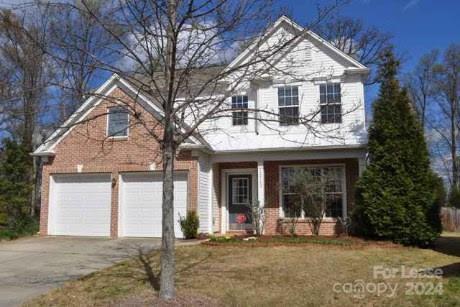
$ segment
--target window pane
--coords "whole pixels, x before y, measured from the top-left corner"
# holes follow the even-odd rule
[[[280,116],[279,121],[280,119],[280,125],[297,125],[299,122],[299,111],[298,107],[283,107],[279,109]]]
[[[232,112],[232,121],[233,125],[247,125],[248,123],[248,112],[242,111],[240,112]]]
[[[329,217],[341,217],[343,216],[342,207],[343,209],[342,202],[342,195],[340,194],[328,194],[326,197],[326,216]]]
[[[109,109],[108,137],[109,136],[127,136],[128,134],[129,117],[128,112],[125,108],[121,107],[113,107]]]
[[[280,97],[285,96],[285,88],[283,87],[279,87],[278,90],[278,96]]]
[[[321,116],[321,122],[324,123],[341,123],[342,121],[341,106],[340,104],[326,104],[320,106]]]
[[[320,94],[322,95],[326,95],[327,91],[326,93],[326,84],[320,84]]]
[[[237,109],[248,108],[248,97],[246,96],[232,96],[232,108]]]
[[[340,83],[328,83],[324,84],[320,84],[320,104],[342,103],[341,102],[341,87]]]
[[[285,98],[284,96],[279,96],[278,100],[279,106],[284,106],[286,105]]]
[[[288,195],[283,195],[283,208],[284,216],[293,218],[294,217],[300,217],[301,215],[301,211],[300,198],[298,195],[294,194],[286,194]]]

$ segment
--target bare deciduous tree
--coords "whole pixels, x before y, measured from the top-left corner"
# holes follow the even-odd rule
[[[405,85],[408,89],[414,107],[419,116],[423,130],[425,129],[427,113],[427,111],[430,105],[429,103],[435,93],[434,88],[434,69],[437,63],[439,51],[433,50],[421,58],[413,71],[405,78]]]
[[[60,93],[58,102],[59,106],[58,122],[61,123],[70,116],[83,101],[87,97],[88,93],[97,81],[98,76],[99,58],[118,60],[113,58],[115,52],[111,50],[110,46],[114,44],[113,37],[103,30],[101,25],[86,11],[91,10],[96,16],[101,14],[97,11],[104,8],[102,1],[89,1],[84,4],[88,6],[88,9],[74,9],[65,4],[56,4],[52,6],[45,6],[49,21],[48,30],[49,34],[48,47],[52,53],[60,56],[54,57],[56,74],[53,83],[59,87]],[[77,7],[81,5],[77,2]]]
[[[124,105],[131,115],[130,125],[140,125],[145,128],[149,136],[160,144],[163,175],[162,232],[160,298],[170,299],[175,296],[174,278],[175,274],[173,197],[174,185],[174,163],[181,146],[193,137],[200,139],[203,135],[217,129],[214,122],[224,117],[232,117],[232,112],[241,111],[248,112],[248,117],[263,125],[276,129],[271,123],[283,120],[294,120],[290,116],[280,117],[277,110],[268,109],[262,106],[246,109],[233,108],[229,97],[252,84],[263,84],[270,75],[285,80],[297,81],[308,80],[324,71],[305,72],[306,63],[292,56],[292,52],[308,53],[312,46],[303,42],[303,38],[313,35],[307,30],[312,26],[303,27],[290,22],[288,30],[274,25],[267,27],[274,15],[270,1],[262,0],[245,0],[241,1],[219,0],[193,1],[165,0],[137,1],[131,0],[102,2],[95,10],[92,1],[81,0],[78,5],[64,2],[58,5],[86,18],[115,43],[104,46],[106,50],[100,54],[92,54],[90,49],[82,49],[78,40],[64,40],[62,47],[70,52],[77,50],[92,60],[82,63],[92,65],[100,71],[115,73],[139,89],[138,96],[145,95],[161,108],[162,118],[153,124],[140,116],[129,100],[121,97],[102,97],[115,104]],[[306,134],[331,135],[331,130],[317,128],[319,108],[301,116],[297,119],[305,128]],[[320,10],[313,25],[317,24],[346,1],[336,0]],[[53,53],[53,49],[45,49],[58,61],[69,62],[69,58],[61,52]],[[235,51],[242,45],[249,46],[243,54],[235,59]],[[52,9],[54,3],[45,3],[47,8]],[[95,119],[86,118],[81,124]],[[344,115],[354,110],[343,110]],[[90,97],[101,95],[93,92]],[[108,58],[101,54],[112,54]],[[121,60],[113,62],[113,57]]]
[[[3,79],[1,109],[2,113],[1,118],[3,128],[7,130],[12,135],[19,138],[26,150],[32,152],[35,144],[34,135],[38,130],[39,116],[43,106],[43,99],[46,93],[46,87],[48,79],[47,62],[43,48],[46,44],[47,34],[41,24],[35,23],[22,14],[16,14],[8,10],[1,10],[0,15],[0,57],[2,63],[2,71]],[[29,175],[31,184],[33,184],[37,175],[38,166],[34,163],[34,168]],[[34,193],[31,200],[31,215],[35,216],[36,198]]]
[[[450,174],[452,186],[458,187],[460,179],[458,153],[458,143],[460,124],[460,112],[459,108],[460,96],[460,45],[456,44],[452,44],[445,51],[443,55],[442,62],[436,65],[433,69],[433,79],[434,98],[436,102],[437,112],[434,112],[430,118],[433,123],[433,129],[438,133],[450,156],[450,162],[451,170]],[[441,149],[442,156],[446,152]]]
[[[382,52],[386,50],[392,46],[392,35],[381,31],[377,27],[366,26],[362,20],[352,18],[338,15],[327,22],[320,24],[318,30],[324,38],[330,41],[336,47],[342,51],[356,59],[361,63],[371,68],[375,72]],[[376,73],[369,74],[368,85],[377,82]]]

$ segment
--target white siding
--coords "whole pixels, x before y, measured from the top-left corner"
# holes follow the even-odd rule
[[[363,81],[360,75],[345,75],[345,70],[354,66],[321,44],[314,40],[305,39],[281,58],[275,65],[276,69],[270,72],[272,81],[247,84],[239,91],[249,96],[248,108],[253,108],[257,103],[258,108],[277,114],[278,110],[277,88],[287,84],[299,86],[299,106],[301,115],[309,117],[319,111],[319,85],[327,80],[341,83],[343,116],[341,124],[321,124],[319,114],[307,126],[302,125],[283,127],[274,121],[275,117],[267,114],[259,114],[259,118],[267,119],[263,123],[259,123],[256,128],[255,121],[250,119],[247,126],[232,126],[231,116],[217,119],[202,128],[204,132],[208,127],[217,127],[213,131],[205,134],[205,138],[216,151],[241,150],[272,149],[283,147],[287,148],[336,145],[356,145],[365,144],[367,136],[365,128],[364,95]]]
[[[204,233],[209,233],[210,229],[209,224],[210,226],[210,185],[211,181],[210,174],[210,168],[209,157],[200,154],[199,160],[198,193],[198,213],[200,224],[199,228],[199,232]]]

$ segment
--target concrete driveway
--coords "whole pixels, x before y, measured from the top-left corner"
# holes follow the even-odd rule
[[[31,237],[8,242],[0,242],[0,306],[16,306],[35,296],[42,294],[53,288],[60,286],[63,282],[74,279],[111,265],[119,261],[139,254],[140,249],[144,252],[159,248],[161,239],[120,239],[114,240],[103,238],[57,237]]]

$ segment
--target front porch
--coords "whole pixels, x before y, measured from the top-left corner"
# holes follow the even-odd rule
[[[277,156],[265,153],[259,153],[257,159],[249,160],[251,155],[242,156],[237,154],[217,156],[211,160],[212,170],[212,231],[219,234],[252,232],[252,225],[247,213],[249,206],[255,204],[264,208],[265,216],[264,235],[287,234],[292,231],[292,216],[288,212],[290,195],[283,190],[287,175],[290,169],[298,167],[314,168],[315,170],[330,169],[336,170],[340,181],[336,190],[329,194],[334,197],[330,212],[324,219],[320,231],[320,235],[334,235],[341,232],[337,217],[346,218],[354,203],[354,186],[365,165],[365,156],[363,150],[343,152],[338,156],[332,156],[331,152],[317,153],[317,155],[298,152],[281,154]],[[303,215],[295,220],[295,233],[301,235],[310,235],[311,231],[307,218]]]

